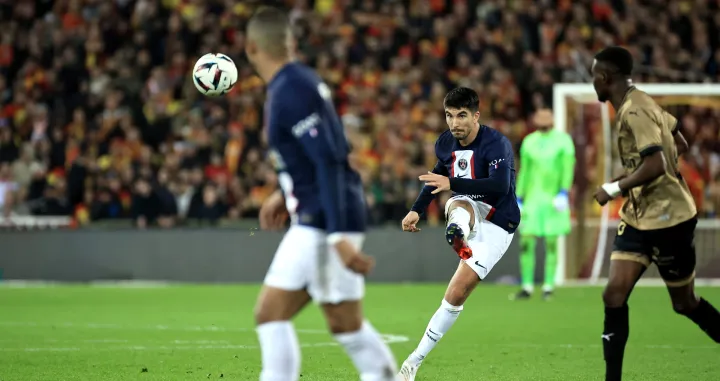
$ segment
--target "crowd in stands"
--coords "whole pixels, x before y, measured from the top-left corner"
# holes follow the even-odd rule
[[[264,85],[244,61],[244,23],[262,1],[218,0],[0,0],[0,208],[3,214],[70,215],[80,224],[110,219],[131,219],[136,226],[175,226],[193,219],[213,224],[222,218],[236,219],[254,217],[263,201],[277,186],[277,177],[266,161],[263,128]],[[469,86],[481,93],[480,111],[482,122],[504,132],[518,148],[524,136],[533,130],[532,117],[538,109],[551,108],[553,83],[586,81],[594,52],[612,43],[630,47],[636,58],[639,82],[720,82],[720,14],[715,1],[525,0],[299,0],[286,2],[300,43],[300,59],[314,66],[331,87],[366,186],[371,221],[399,223],[422,186],[416,177],[434,166],[434,139],[446,127],[441,108],[444,93],[454,86]],[[711,216],[720,205],[719,105],[682,108],[684,131],[693,148],[683,160],[683,170],[692,185],[704,216]],[[207,52],[222,52],[232,57],[239,67],[240,79],[228,97],[205,98],[194,89],[188,72],[198,57]],[[427,217],[433,222],[441,218],[439,205],[433,203]],[[598,180],[580,172],[577,178],[595,187]],[[594,161],[585,150],[578,150],[578,160]]]

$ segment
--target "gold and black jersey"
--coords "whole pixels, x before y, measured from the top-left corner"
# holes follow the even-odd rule
[[[617,130],[619,155],[627,175],[633,172],[640,166],[643,158],[660,151],[665,155],[665,173],[648,184],[631,189],[620,213],[623,220],[628,224],[640,230],[661,229],[677,225],[694,217],[697,212],[695,204],[687,185],[678,175],[677,149],[673,138],[679,126],[676,118],[664,110],[646,93],[632,87],[626,95],[616,115],[615,125]]]

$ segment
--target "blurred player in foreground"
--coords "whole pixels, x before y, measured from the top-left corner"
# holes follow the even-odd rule
[[[568,192],[572,185],[575,161],[575,148],[571,137],[566,133],[552,128],[553,124],[553,116],[551,110],[538,110],[532,121],[538,129],[523,139],[520,151],[520,168],[517,181],[517,195],[522,215],[523,223],[520,232],[521,254],[520,259],[522,288],[512,299],[527,299],[533,294],[536,257],[536,245],[538,237],[545,240],[545,260],[543,298],[548,299],[554,290],[558,251],[558,237],[569,233],[571,226]]]
[[[635,88],[630,78],[633,66],[632,55],[621,47],[609,47],[597,54],[592,69],[594,87],[601,102],[610,101],[617,112],[615,124],[617,129],[619,152],[626,175],[618,181],[603,184],[594,195],[600,206],[621,195],[628,195],[620,213],[621,219],[612,251],[608,282],[603,294],[605,309],[604,331],[602,337],[606,367],[606,381],[621,381],[624,352],[629,333],[628,299],[633,288],[651,262],[655,263],[668,289],[675,312],[689,318],[716,342],[720,343],[720,314],[709,302],[695,295],[694,284],[696,257],[694,242],[694,232],[697,222],[696,207],[687,185],[679,174],[677,166],[678,154],[687,151],[687,143],[680,132],[678,120],[664,110],[647,94]]]
[[[276,192],[263,205],[260,212],[260,221],[262,229],[278,229],[283,227],[287,212],[291,217],[292,225],[280,244],[267,274],[256,305],[255,317],[262,354],[261,381],[295,381],[299,379],[301,358],[297,335],[290,320],[312,299],[321,306],[331,332],[351,358],[363,381],[391,381],[396,379],[396,361],[378,333],[363,317],[361,304],[364,294],[364,275],[372,268],[373,260],[361,252],[365,227],[365,206],[360,176],[350,167],[348,159],[349,149],[340,120],[334,108],[329,89],[312,70],[290,60],[295,46],[286,14],[274,8],[262,8],[250,20],[247,27],[246,55],[268,88],[266,108],[268,141],[271,148],[271,157],[278,172],[282,192]]]
[[[402,224],[403,231],[416,233],[420,216],[439,192],[450,190],[454,195],[446,202],[445,211],[447,220],[446,239],[462,260],[448,286],[440,307],[431,319],[418,346],[403,363],[400,374],[405,381],[412,381],[424,359],[456,321],[468,297],[481,280],[485,278],[507,250],[520,221],[520,214],[515,194],[514,154],[509,140],[495,129],[479,124],[479,96],[474,90],[462,87],[451,90],[444,99],[444,109],[449,130],[442,133],[436,142],[435,150],[438,161],[432,171],[418,178],[426,184]]]

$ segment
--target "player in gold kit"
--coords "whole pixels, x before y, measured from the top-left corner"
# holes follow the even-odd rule
[[[680,127],[677,119],[662,109],[649,95],[634,87],[630,78],[633,62],[631,54],[622,47],[609,47],[598,53],[592,66],[593,84],[600,102],[610,101],[616,111],[615,128],[617,132],[618,147],[625,173],[618,181],[604,184],[596,191],[595,198],[601,206],[619,195],[627,196],[621,211],[621,219],[614,242],[608,282],[603,294],[605,309],[604,331],[602,337],[606,367],[606,381],[621,381],[624,351],[629,333],[627,302],[633,288],[651,262],[656,264],[669,292],[675,312],[687,317],[695,323],[716,342],[720,344],[720,314],[709,302],[695,295],[694,286],[696,256],[694,244],[694,232],[697,221],[697,210],[687,185],[679,174],[677,164],[678,155],[687,150],[687,143],[679,131]]]

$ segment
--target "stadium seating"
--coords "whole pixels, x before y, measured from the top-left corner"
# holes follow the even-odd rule
[[[263,116],[263,85],[243,60],[244,23],[257,1],[124,0],[0,2],[0,209],[4,214],[69,215],[80,225],[106,220],[132,219],[137,226],[173,227],[192,221],[215,223],[222,219],[252,218],[278,181],[264,157]],[[332,87],[367,189],[368,213],[374,223],[399,222],[421,187],[416,177],[434,165],[433,141],[445,127],[440,109],[445,92],[454,85],[472,86],[481,94],[482,122],[502,131],[518,146],[533,127],[529,122],[535,110],[551,106],[553,83],[585,81],[594,51],[609,44],[629,45],[636,55],[641,82],[720,82],[720,54],[716,4],[685,7],[687,2],[669,1],[660,17],[639,2],[561,0],[552,8],[533,0],[506,2],[512,6],[497,8],[498,2],[470,0],[442,1],[346,1],[318,0],[291,5],[303,61],[313,65]],[[682,168],[706,217],[713,217],[720,204],[720,118],[688,116],[686,134],[693,147]],[[239,64],[240,78],[232,93],[222,98],[203,98],[194,88],[187,73],[197,57],[211,51],[227,53]],[[434,204],[427,216],[432,223],[439,221],[439,208]]]

